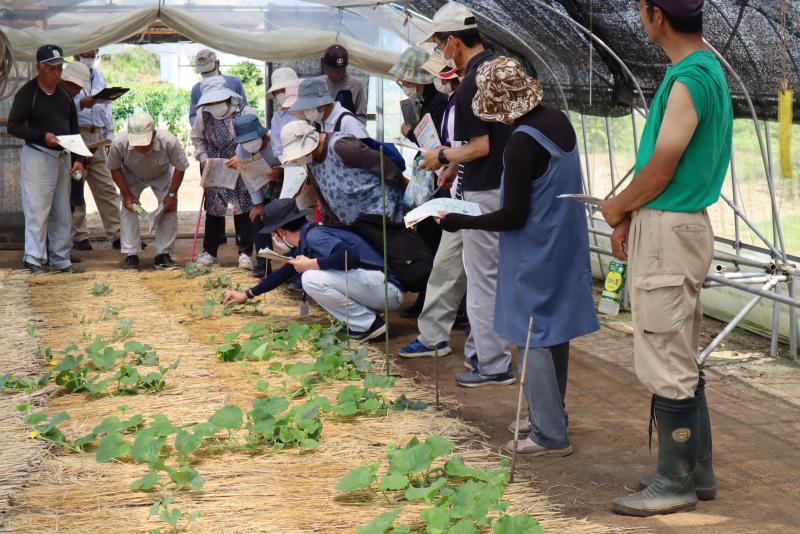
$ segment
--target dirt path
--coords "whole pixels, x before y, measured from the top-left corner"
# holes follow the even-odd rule
[[[539,487],[563,505],[565,514],[616,527],[640,527],[649,532],[680,533],[686,532],[723,533],[800,532],[800,512],[796,503],[800,490],[800,456],[796,447],[800,430],[800,388],[790,386],[800,378],[798,366],[770,362],[761,372],[736,364],[715,366],[708,374],[708,393],[715,444],[715,466],[720,483],[718,498],[714,502],[700,503],[696,512],[642,520],[618,516],[610,512],[611,500],[634,486],[639,475],[653,469],[656,457],[648,454],[647,441],[648,395],[633,373],[631,337],[626,333],[605,326],[600,332],[573,343],[567,402],[575,453],[567,458],[521,460],[521,472],[537,477]],[[516,388],[498,387],[470,390],[455,386],[452,377],[462,370],[463,353],[457,352],[441,360],[441,394],[454,397],[462,405],[456,414],[480,427],[498,448],[511,438],[506,428],[516,408]],[[414,337],[417,329],[412,321],[400,321],[395,328],[393,351]],[[431,359],[406,363],[406,367],[419,373],[419,380],[429,383],[432,375]],[[454,347],[463,347],[463,335],[456,336]],[[784,381],[789,387],[778,387]]]

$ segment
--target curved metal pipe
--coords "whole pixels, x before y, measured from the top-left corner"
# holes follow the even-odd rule
[[[632,80],[638,92],[644,106],[645,116],[649,113],[649,108],[642,90],[637,79],[630,70],[622,59],[601,39],[582,25],[567,15],[546,4],[540,0],[530,0],[537,5],[564,19],[581,31],[586,34],[599,45],[616,60],[625,72]]]
[[[749,108],[755,127],[767,180],[770,197],[773,220],[782,241],[782,234],[773,178],[771,174],[770,165],[767,155],[764,142],[757,115],[748,90],[739,75],[726,59],[703,37],[703,41],[732,75],[742,90]],[[781,259],[786,262],[786,253],[785,248],[781,247]]]

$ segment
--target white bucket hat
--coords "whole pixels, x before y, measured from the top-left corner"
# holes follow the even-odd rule
[[[128,117],[127,132],[129,145],[134,147],[143,146],[147,146],[151,143],[154,130],[153,120],[150,114],[145,112],[140,112]]]
[[[315,150],[319,144],[320,133],[316,131],[312,125],[305,121],[296,120],[288,123],[281,129],[281,140],[283,148],[283,152],[280,159],[283,164],[299,159],[309,154]]]
[[[285,89],[293,82],[298,80],[298,77],[296,73],[292,68],[286,67],[276,69],[272,74],[271,79],[271,86],[266,92],[271,95],[274,92],[281,89]]]
[[[241,99],[240,95],[234,92],[227,87],[225,80],[223,76],[213,76],[201,80],[200,85],[202,95],[197,104],[198,108],[202,106],[231,99],[238,103]]]
[[[89,68],[81,62],[75,61],[68,64],[64,67],[61,78],[64,81],[73,83],[83,89],[88,91],[91,86],[91,74]]]

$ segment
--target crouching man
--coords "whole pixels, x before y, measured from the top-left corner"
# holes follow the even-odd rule
[[[152,118],[147,112],[133,114],[128,120],[127,132],[118,135],[109,152],[107,163],[113,179],[120,191],[123,199],[120,211],[121,233],[121,252],[127,256],[122,269],[138,269],[141,246],[139,220],[133,204],[140,204],[139,197],[145,188],[150,187],[164,211],[155,225],[155,269],[171,269],[179,267],[170,256],[173,251],[177,233],[177,194],[189,163],[178,139],[166,130],[155,130]]]
[[[289,280],[297,273],[301,273],[304,292],[339,321],[349,320],[350,336],[364,342],[385,334],[385,324],[378,311],[384,309],[384,262],[381,254],[361,237],[348,230],[315,225],[306,220],[312,210],[299,210],[294,199],[280,199],[271,202],[264,207],[262,214],[263,229],[259,232],[272,235],[275,242],[284,244],[292,249],[293,260],[266,277],[257,285],[243,292],[232,290],[226,291],[224,305],[239,304],[276,288]],[[399,281],[390,273],[388,288],[388,308],[393,311],[399,309],[403,301],[403,289]]]

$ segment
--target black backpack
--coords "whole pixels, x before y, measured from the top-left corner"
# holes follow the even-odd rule
[[[403,285],[408,291],[419,292],[424,290],[433,267],[433,256],[427,244],[415,230],[406,228],[404,224],[387,221],[387,255],[389,270]],[[361,214],[351,225],[345,227],[355,232],[383,254],[383,224],[381,215]]]

